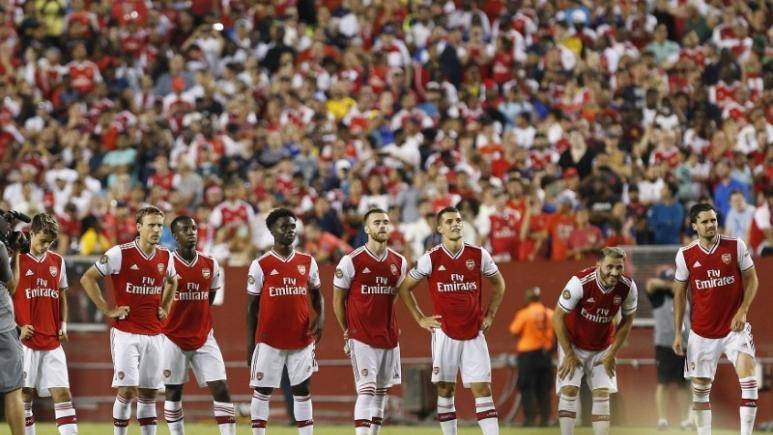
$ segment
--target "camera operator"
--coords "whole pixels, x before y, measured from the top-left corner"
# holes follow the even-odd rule
[[[23,358],[21,345],[15,323],[12,300],[9,288],[16,288],[15,284],[11,282],[13,277],[10,265],[10,255],[6,243],[12,228],[4,213],[0,212],[0,367],[4,367],[0,372],[0,392],[4,397],[6,419],[11,429],[11,435],[24,435],[24,412],[21,391],[23,380],[22,362]]]

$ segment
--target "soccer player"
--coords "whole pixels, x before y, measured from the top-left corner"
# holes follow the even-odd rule
[[[226,371],[221,351],[214,336],[210,308],[216,292],[222,285],[221,270],[216,260],[197,251],[198,229],[193,219],[187,216],[178,216],[171,222],[170,227],[178,247],[173,254],[174,266],[178,276],[178,290],[174,297],[174,304],[169,314],[164,330],[166,338],[163,342],[163,374],[166,387],[166,398],[164,404],[164,415],[172,435],[184,435],[182,400],[183,385],[188,379],[188,367],[192,368],[200,387],[208,386],[214,400],[213,405],[214,415],[221,435],[235,435],[235,412],[226,380]]]
[[[558,412],[561,435],[573,435],[576,418],[578,392],[584,375],[593,396],[592,409],[592,427],[595,435],[609,435],[610,410],[609,395],[617,391],[617,382],[615,372],[615,356],[630,332],[637,307],[637,287],[631,279],[623,275],[625,252],[618,248],[606,247],[601,249],[596,266],[581,270],[569,280],[559,298],[553,317],[553,324],[559,346],[559,353],[556,390],[559,395]],[[619,311],[621,315],[619,324],[613,324]]]
[[[323,299],[318,267],[313,257],[294,250],[293,245],[296,239],[296,218],[292,211],[282,208],[271,211],[266,219],[266,225],[275,240],[271,250],[251,263],[248,274],[247,347],[251,369],[250,384],[254,389],[251,405],[252,435],[264,435],[269,413],[269,399],[273,389],[279,387],[283,369],[287,365],[294,403],[294,414],[297,424],[299,435],[313,434],[312,404],[310,393],[310,377],[317,369],[314,353],[314,347],[321,337],[324,322]],[[309,298],[317,316],[310,322]]]
[[[113,387],[118,389],[113,409],[114,435],[123,435],[127,434],[132,400],[138,398],[136,413],[142,435],[154,435],[157,429],[156,392],[162,381],[161,363],[162,333],[163,322],[167,317],[177,285],[176,273],[171,252],[158,246],[164,221],[164,213],[156,207],[148,206],[137,211],[136,220],[139,237],[133,242],[112,247],[81,277],[81,283],[88,296],[105,316],[116,319],[111,332],[111,351],[114,367]],[[109,307],[99,288],[99,279],[110,275],[116,306]]]
[[[397,325],[394,309],[394,302],[398,287],[406,275],[407,261],[403,256],[387,247],[392,229],[392,225],[387,212],[381,209],[371,209],[363,216],[364,230],[368,237],[367,244],[342,257],[336,269],[334,280],[334,313],[344,333],[345,351],[351,358],[357,392],[357,398],[354,409],[355,431],[357,435],[377,435],[382,425],[388,388],[401,382],[400,356]]]
[[[475,400],[478,423],[484,435],[499,434],[498,418],[491,392],[491,367],[487,344],[484,334],[490,327],[504,295],[505,281],[487,250],[464,243],[462,236],[463,221],[458,210],[453,207],[445,207],[437,213],[437,231],[442,235],[441,243],[423,255],[399,287],[400,296],[414,318],[422,327],[432,332],[432,345],[433,365],[432,382],[436,384],[438,396],[437,409],[438,419],[444,435],[457,434],[457,422],[454,400],[457,372],[461,371],[463,385],[471,390]],[[412,291],[423,278],[428,278],[430,294],[436,314],[425,316],[416,303]],[[484,276],[493,286],[493,293],[485,314],[482,309],[482,280]]]
[[[723,352],[734,366],[741,386],[740,435],[750,435],[754,425],[758,395],[758,385],[754,374],[756,362],[751,326],[747,321],[747,315],[758,288],[758,280],[753,261],[743,240],[719,235],[716,210],[710,204],[695,204],[689,211],[691,226],[698,236],[697,240],[679,250],[676,256],[676,267],[674,291],[674,326],[676,331],[681,330],[684,319],[686,291],[689,284],[691,307],[691,326],[686,351],[685,378],[691,379],[693,392],[693,410],[699,435],[711,434],[710,391],[719,358]],[[679,355],[684,355],[685,351],[681,335],[675,334],[672,349]]]
[[[54,402],[55,416],[59,434],[77,434],[77,421],[70,391],[66,359],[61,343],[67,340],[67,326],[68,306],[65,292],[68,286],[64,258],[48,249],[57,240],[59,231],[58,222],[50,215],[41,213],[34,216],[31,223],[30,252],[19,254],[13,270],[16,286],[14,296],[14,307],[17,324],[20,328],[24,357],[23,369],[26,374],[22,391],[24,403],[26,435],[36,434],[32,405],[35,389],[40,397],[52,396]]]

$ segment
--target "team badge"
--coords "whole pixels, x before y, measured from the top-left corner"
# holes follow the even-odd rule
[[[163,371],[163,375],[165,378],[169,378],[171,375],[171,370],[167,369]]]
[[[468,270],[473,270],[475,266],[475,261],[471,259],[469,260],[467,260],[465,264]]]
[[[255,284],[255,279],[252,275],[248,276],[248,284],[253,285]]]
[[[393,275],[398,275],[399,273],[399,271],[396,265],[395,264],[391,264],[390,266],[390,270]]]
[[[117,374],[117,376],[119,380],[123,380],[125,376],[125,373],[123,371],[119,371]]]
[[[690,361],[689,366],[690,371],[694,371],[695,369],[695,362],[691,362]]]
[[[335,277],[340,279],[341,278],[343,277],[343,272],[340,268],[336,268],[335,273]]]
[[[433,374],[439,374],[439,368],[440,367],[437,366],[433,367]]]
[[[613,304],[616,305],[620,305],[620,304],[622,301],[622,297],[617,295],[613,297]]]
[[[102,264],[107,264],[109,260],[107,256],[106,255],[102,255],[104,256],[101,256],[99,262]]]
[[[50,266],[49,269],[49,271],[53,277],[56,277],[58,272],[57,268],[54,266]]]
[[[297,268],[298,272],[302,275],[305,275],[306,273],[306,266],[304,265],[298,265]]]
[[[361,370],[361,373],[363,377],[367,377],[368,373],[368,369],[366,368],[365,368]]]
[[[211,270],[208,268],[203,268],[202,270],[202,274],[205,279],[209,279],[211,276]]]
[[[264,374],[261,372],[257,372],[256,375],[256,379],[259,381],[263,379]]]
[[[157,263],[157,268],[159,273],[163,273],[165,267],[163,263]]]
[[[723,262],[724,263],[728,265],[731,263],[732,259],[732,255],[730,253],[726,253],[721,255],[721,259]]]
[[[562,293],[562,298],[566,299],[570,299],[571,297],[571,293],[568,289],[564,289]]]

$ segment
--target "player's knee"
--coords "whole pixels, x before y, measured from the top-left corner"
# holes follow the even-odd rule
[[[165,385],[165,400],[174,402],[181,401],[182,397],[183,387],[182,385]]]
[[[755,359],[751,356],[747,354],[743,353],[739,353],[736,362],[736,371],[739,378],[754,376],[756,365]]]
[[[600,389],[596,389],[592,390],[592,395],[593,397],[602,398],[608,398],[610,393],[608,389],[604,388],[598,388]]]
[[[260,394],[261,394],[265,396],[270,396],[272,393],[273,392],[273,388],[269,387],[256,387],[254,390]]]
[[[117,394],[124,399],[128,401],[130,401],[134,399],[138,396],[138,389],[135,387],[119,387],[118,390]]]
[[[438,395],[441,397],[447,397],[445,398],[453,397],[455,392],[455,385],[452,383],[442,382],[438,382],[436,385]]]
[[[138,388],[137,391],[138,396],[144,399],[150,399],[155,400],[157,395],[157,390],[155,389],[143,388]]]
[[[50,388],[50,392],[52,399],[55,403],[67,402],[72,401],[72,397],[69,388]]]
[[[490,384],[486,383],[474,383],[470,385],[472,393],[474,397],[484,397],[491,396],[492,392],[491,391]]]
[[[213,399],[219,402],[231,402],[230,395],[227,384],[225,380],[219,380],[217,381],[213,381],[208,383]]]
[[[571,397],[576,397],[579,393],[579,388],[575,386],[562,386],[560,390],[560,394],[564,396]]]
[[[292,392],[294,396],[306,396],[310,394],[310,383],[308,379],[303,382],[297,385],[292,386]]]

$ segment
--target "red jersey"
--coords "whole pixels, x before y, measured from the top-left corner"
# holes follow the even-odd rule
[[[490,224],[489,241],[491,248],[491,255],[495,257],[500,261],[504,258],[510,260],[514,260],[518,258],[518,253],[520,237],[521,215],[517,210],[507,209],[503,212],[496,212],[490,215]]]
[[[309,345],[315,339],[309,333],[309,289],[318,289],[321,285],[317,263],[310,255],[295,251],[286,259],[272,250],[253,261],[249,269],[247,290],[250,295],[260,296],[258,323],[255,339],[256,343],[264,343],[279,349],[300,349]]]
[[[710,249],[704,248],[697,240],[679,250],[676,256],[676,267],[675,280],[688,283],[690,289],[691,311],[691,329],[703,338],[723,338],[730,332],[731,322],[742,302],[744,292],[742,272],[754,267],[749,251],[743,241],[732,237],[720,236]]]
[[[584,269],[571,278],[562,292],[558,302],[559,306],[567,312],[565,322],[571,343],[578,348],[591,351],[601,351],[613,344],[615,328],[613,321],[618,311],[622,310],[622,315],[631,315],[637,310],[637,289],[635,283],[628,277],[622,276],[614,287],[607,290],[601,283],[595,267]]]
[[[346,313],[349,337],[374,347],[385,349],[395,348],[398,344],[398,331],[394,308],[394,301],[397,289],[404,279],[408,264],[404,257],[391,249],[387,249],[380,259],[363,246],[343,257],[336,268],[334,282],[336,288],[347,290],[346,302]]]
[[[450,337],[457,340],[467,340],[475,338],[480,331],[483,316],[482,305],[482,276],[489,277],[496,275],[499,271],[491,256],[485,249],[467,244],[456,254],[450,253],[441,243],[420,257],[415,268],[410,271],[411,277],[417,280],[427,277],[429,282],[429,290],[433,303],[435,314],[442,316],[440,320],[442,330]]]
[[[47,251],[39,259],[30,253],[19,255],[19,267],[20,275],[17,290],[14,296],[14,309],[16,322],[18,326],[32,325],[35,332],[31,338],[20,341],[26,346],[35,350],[49,350],[57,348],[60,344],[58,334],[61,324],[60,297],[66,297],[64,291],[68,286],[65,264],[61,256],[53,252]]]
[[[248,202],[242,200],[228,201],[226,200],[215,206],[210,215],[209,224],[215,227],[232,226],[230,225],[244,224],[248,225],[254,220],[255,216],[254,211]]]
[[[70,62],[67,66],[71,80],[71,85],[73,89],[82,94],[90,93],[94,88],[96,84],[102,82],[102,78],[99,69],[96,64],[87,60],[80,62],[74,61]]]
[[[204,345],[212,329],[212,320],[209,301],[210,293],[221,287],[222,275],[217,261],[213,258],[197,252],[195,257],[190,263],[181,257],[175,252],[173,256],[175,268],[178,275],[178,288],[164,330],[164,334],[181,349],[185,351],[195,350]]]
[[[100,259],[95,265],[100,274],[111,278],[116,306],[130,306],[130,312],[125,319],[116,319],[114,325],[116,329],[130,333],[149,335],[156,335],[162,332],[163,323],[158,317],[158,308],[161,303],[165,279],[176,275],[171,253],[163,247],[156,247],[153,253],[149,256],[140,249],[136,240],[130,243],[113,246]]]

